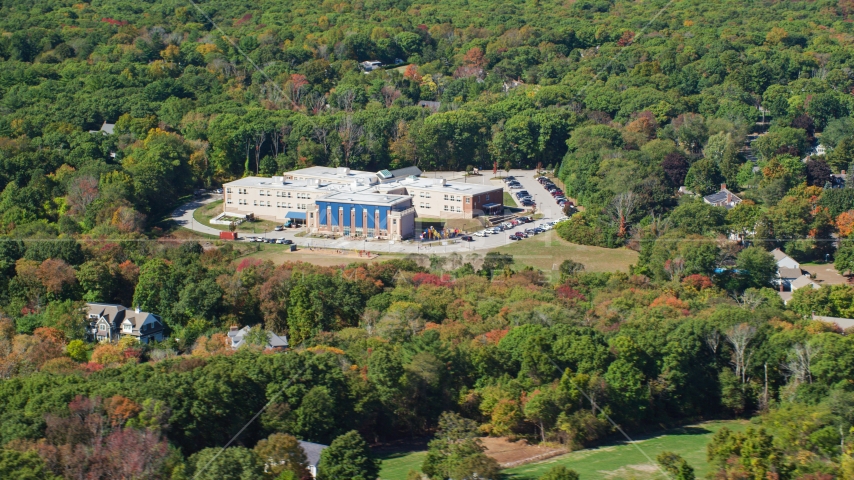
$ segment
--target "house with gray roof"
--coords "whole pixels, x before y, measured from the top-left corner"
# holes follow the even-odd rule
[[[298,441],[305,453],[308,461],[308,468],[312,478],[316,478],[317,474],[317,468],[319,464],[322,451],[329,447],[326,445],[303,441]]]
[[[703,197],[704,202],[711,205],[731,209],[743,201],[726,188],[726,184],[721,184],[721,189],[717,192]]]
[[[246,344],[246,337],[252,327],[246,326],[240,329],[236,326],[231,326],[228,334],[231,344],[231,348],[237,349]],[[288,348],[288,341],[285,335],[280,336],[273,333],[274,332],[267,331],[268,341],[264,349],[280,350],[284,350]]]
[[[139,306],[132,311],[121,305],[101,303],[87,303],[87,318],[89,322],[87,337],[93,341],[109,342],[116,341],[123,337],[131,337],[136,339],[141,343],[146,343],[163,340],[165,327],[161,319],[152,313],[140,311]]]

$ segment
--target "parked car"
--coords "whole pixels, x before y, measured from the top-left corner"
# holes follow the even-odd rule
[[[278,244],[290,245],[293,244],[293,241],[289,239],[279,239],[275,242]]]
[[[515,176],[508,176],[504,178],[504,182],[510,182],[515,180]]]
[[[490,234],[489,233],[487,230],[484,230],[476,232],[475,231],[474,235],[480,237],[486,237]]]
[[[274,231],[283,231],[285,227],[283,226],[285,225],[278,225],[274,227]]]
[[[516,232],[515,235],[520,238],[528,238],[528,235],[524,232],[523,232],[519,231],[521,232]]]
[[[460,240],[469,242],[473,242],[475,240],[471,237],[473,236],[465,235],[460,237]]]
[[[509,240],[516,241],[522,239],[514,234],[512,234],[508,236]]]

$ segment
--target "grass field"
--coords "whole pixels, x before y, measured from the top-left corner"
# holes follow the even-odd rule
[[[223,231],[229,231],[229,225],[223,225],[211,224],[210,220],[222,212],[223,200],[218,200],[204,205],[196,209],[193,213],[193,219],[203,225]],[[277,223],[265,220],[258,220],[251,222],[245,222],[239,225],[237,231],[245,233],[264,233],[264,231],[272,231]]]
[[[561,239],[553,229],[544,233],[522,241],[514,242],[493,250],[501,253],[512,254],[517,264],[530,266],[540,269],[547,273],[555,269],[563,260],[570,259],[585,265],[586,271],[597,272],[628,271],[629,265],[637,263],[638,253],[625,248],[613,249],[573,244]]]
[[[396,480],[401,479],[405,480],[409,471],[412,470],[419,471],[426,455],[426,451],[419,451],[417,452],[407,452],[390,454],[385,456],[381,456],[382,460],[381,470],[379,476],[380,480]]]
[[[510,207],[514,208],[518,206],[515,200],[509,192],[505,191],[503,193],[503,203],[505,207]]]
[[[702,478],[712,470],[706,461],[706,446],[714,433],[724,426],[736,431],[743,431],[748,423],[743,421],[714,421],[672,430],[638,440],[631,444],[621,443],[577,451],[538,463],[525,465],[503,471],[509,479],[526,480],[539,478],[553,466],[562,465],[578,472],[583,480],[627,479],[648,480],[667,478],[646,457],[653,459],[663,451],[672,451],[682,456],[693,467],[697,478]]]
[[[389,254],[385,254],[369,259],[365,257],[360,257],[356,254],[349,252],[345,254],[338,254],[333,250],[326,250],[322,251],[316,250],[312,251],[305,248],[301,248],[295,252],[289,252],[290,246],[274,244],[248,244],[258,246],[261,250],[249,254],[241,258],[250,258],[264,261],[269,260],[275,264],[280,264],[286,262],[294,262],[301,261],[310,263],[321,266],[333,266],[346,265],[355,262],[379,262],[399,257],[401,255]]]
[[[506,478],[518,480],[530,480],[537,479],[554,466],[562,465],[578,472],[582,480],[611,480],[615,479],[628,480],[665,480],[664,476],[646,457],[653,459],[663,451],[672,451],[682,456],[693,467],[697,478],[702,478],[712,470],[706,462],[706,446],[714,433],[724,426],[736,431],[743,431],[749,423],[743,421],[713,421],[671,430],[636,440],[635,444],[617,443],[589,449],[581,450],[543,461],[505,470]],[[382,457],[381,480],[404,480],[410,470],[418,470],[426,455],[424,451],[391,454]]]

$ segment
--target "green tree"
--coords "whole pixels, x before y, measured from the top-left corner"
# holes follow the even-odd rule
[[[8,479],[27,480],[59,480],[60,477],[55,476],[45,467],[45,463],[39,455],[35,451],[19,452],[14,450],[0,449],[0,478]]]
[[[675,480],[695,480],[694,469],[679,455],[669,451],[663,451],[656,458],[656,460],[667,473]]]
[[[579,480],[579,474],[573,470],[568,469],[564,466],[558,465],[559,466],[554,466],[547,471],[544,475],[540,477],[540,480]]]
[[[290,435],[279,433],[275,433],[257,443],[254,450],[257,455],[267,466],[267,470],[274,478],[287,472],[292,473],[295,479],[303,479],[309,476],[307,456],[296,438]]]
[[[562,262],[559,267],[559,271],[561,276],[561,280],[564,281],[568,278],[579,274],[584,271],[584,265],[578,262],[576,262],[570,259],[567,259]]]
[[[87,361],[87,355],[88,349],[87,344],[83,341],[78,339],[70,341],[66,347],[66,352],[71,359],[78,362],[83,362]]]
[[[451,412],[445,412],[440,416],[438,427],[435,438],[429,442],[427,455],[422,465],[422,471],[432,478],[452,479],[457,480],[464,477],[454,477],[461,474],[460,469],[465,470],[466,466],[483,465],[490,462],[485,459],[484,448],[479,439],[479,433],[476,422]],[[474,461],[468,460],[474,457]]]
[[[201,480],[255,480],[264,476],[264,463],[253,450],[242,447],[228,447],[220,452],[221,448],[206,448],[190,456],[187,462],[187,473],[189,477]]]
[[[357,431],[353,430],[336,438],[329,447],[323,450],[318,468],[318,479],[323,480],[342,480],[346,479],[359,480],[373,480],[378,477],[380,466],[380,461],[374,458],[367,444]]]
[[[738,253],[736,260],[736,267],[743,282],[743,288],[759,288],[769,286],[773,278],[775,278],[777,271],[777,264],[772,254],[759,247],[749,247]]]
[[[846,274],[848,271],[854,273],[854,242],[846,240],[841,242],[834,256],[834,266],[836,270],[842,274]]]

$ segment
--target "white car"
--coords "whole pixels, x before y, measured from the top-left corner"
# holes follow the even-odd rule
[[[475,236],[482,237],[486,237],[490,234],[485,230],[481,231],[479,231],[474,233]]]

